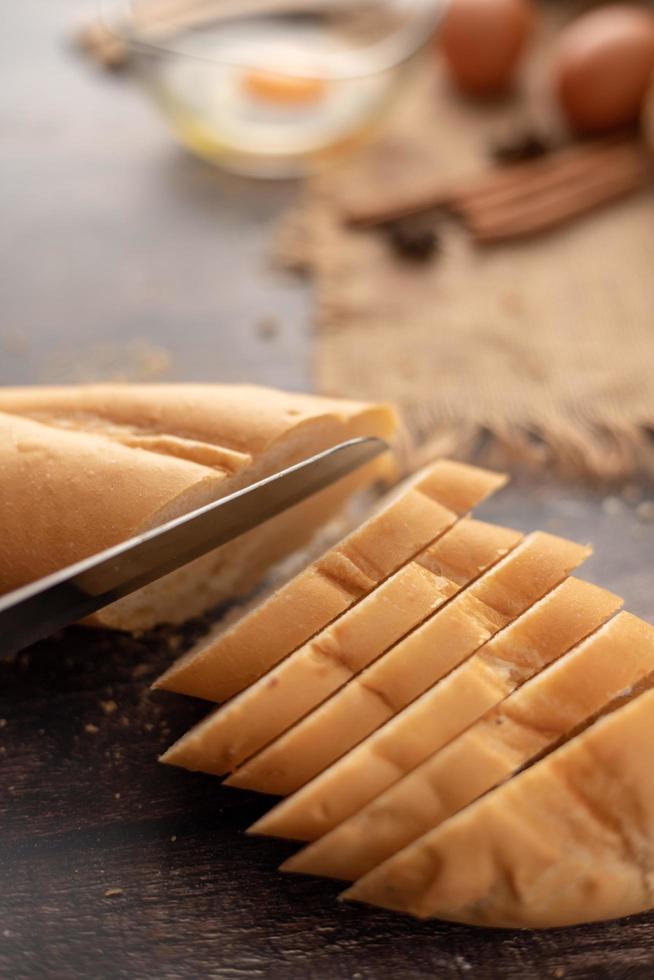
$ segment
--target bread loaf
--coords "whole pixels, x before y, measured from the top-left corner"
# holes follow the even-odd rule
[[[353,885],[343,896],[422,917],[437,917],[471,924],[513,928],[546,928],[619,917],[643,911],[654,906],[654,768],[650,751],[654,726],[654,691],[649,689],[600,720],[548,756],[413,843]]]
[[[225,700],[255,681],[283,658],[317,633],[454,524],[459,518],[505,482],[505,476],[444,459],[417,475],[407,487],[360,527],[228,630],[201,642],[162,676],[155,686],[218,701]]]
[[[53,388],[0,388],[0,511],[8,517],[0,548],[0,593],[9,591],[160,523],[227,494],[339,442],[360,435],[393,436],[397,421],[389,408],[243,386],[184,384],[176,385],[99,385]],[[377,477],[389,463],[376,461],[250,532],[94,615],[94,623],[118,629],[144,629],[161,622],[180,622],[229,597],[249,591],[272,563],[309,541],[315,529],[335,513],[352,490]]]
[[[522,536],[517,532],[465,518],[342,616],[285,659],[276,667],[196,726],[166,752],[161,761],[219,775],[229,771],[283,732],[340,687],[516,545]]]
[[[226,780],[230,785],[283,795],[291,793],[325,770],[299,793],[270,811],[256,826],[256,832],[310,839],[330,829],[461,730],[474,717],[475,699],[463,710],[443,715],[433,703],[436,689],[433,685],[485,643],[494,634],[560,582],[588,555],[590,549],[551,535],[534,533],[489,571],[296,726],[242,766]],[[369,735],[357,748],[351,749]]]

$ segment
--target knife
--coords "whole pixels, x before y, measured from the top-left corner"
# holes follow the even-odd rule
[[[382,439],[363,437],[344,442],[236,492],[76,563],[0,598],[0,656],[7,656],[67,625],[75,622],[248,531],[328,486],[371,460],[389,448]]]

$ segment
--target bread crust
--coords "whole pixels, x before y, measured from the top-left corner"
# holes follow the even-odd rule
[[[253,385],[228,385],[195,383],[155,384],[125,384],[0,388],[0,411],[33,418],[49,424],[100,432],[112,427],[151,436],[173,436],[193,442],[221,446],[247,458],[263,453],[290,431],[321,417],[335,417],[345,422],[361,414],[386,415],[385,433],[391,437],[397,423],[390,406],[375,406],[359,402],[284,391]]]
[[[600,720],[567,743],[412,844],[354,884],[343,896],[424,917],[436,917],[470,924],[506,928],[550,928],[621,917],[650,909],[654,904],[654,770],[651,757],[651,740],[654,723],[654,690],[650,689]],[[652,629],[641,622],[643,631]]]
[[[6,592],[109,546],[116,544],[150,522],[156,523],[157,515],[172,506],[184,506],[187,501],[219,493],[223,477],[192,462],[178,459],[170,460],[142,450],[134,450],[101,436],[53,428],[28,419],[0,413],[0,455],[2,475],[0,482],[0,511],[3,516],[3,533],[0,539],[0,592]]]

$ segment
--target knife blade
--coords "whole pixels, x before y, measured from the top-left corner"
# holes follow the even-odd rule
[[[0,656],[8,656],[61,628],[77,621],[248,531],[351,473],[389,448],[383,440],[372,437],[361,437],[342,443],[220,499],[0,597]]]

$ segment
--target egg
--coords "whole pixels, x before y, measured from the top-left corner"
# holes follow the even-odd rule
[[[646,142],[652,151],[654,151],[654,83],[650,88],[647,96],[645,100],[643,111],[641,116],[643,133],[645,137]]]
[[[582,15],[562,32],[557,42],[553,64],[553,84],[563,111],[572,127],[582,133],[600,133],[634,122],[638,117],[654,71],[654,14],[639,6],[611,4]]]
[[[535,22],[535,10],[531,0],[451,0],[437,42],[445,58],[450,75],[459,88],[468,93],[480,96],[497,95],[509,88],[514,79],[517,67]]]

